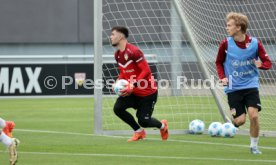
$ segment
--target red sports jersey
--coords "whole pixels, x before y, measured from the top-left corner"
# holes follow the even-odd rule
[[[125,79],[129,81],[136,82],[137,82],[137,87],[134,88],[133,93],[134,95],[139,96],[147,96],[152,94],[156,92],[157,91],[156,82],[155,82],[153,77],[149,66],[146,60],[142,51],[137,47],[129,43],[127,43],[124,51],[117,50],[115,53],[115,59],[117,62],[120,73],[118,79]]]
[[[221,43],[219,48],[216,60],[216,66],[219,79],[221,79],[225,78],[224,67],[224,62],[226,58],[226,53],[228,45],[227,40],[228,39],[224,39]],[[261,61],[262,61],[262,66],[258,69],[261,69],[266,70],[271,68],[272,66],[272,64],[270,60],[268,55],[267,55],[265,50],[261,42],[258,39],[258,55]],[[250,36],[246,35],[246,37],[244,41],[243,42],[239,42],[235,41],[236,45],[241,48],[244,49],[250,44],[252,39]]]

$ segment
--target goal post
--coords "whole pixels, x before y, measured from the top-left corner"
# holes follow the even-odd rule
[[[105,0],[94,2],[94,12],[102,12],[94,15],[97,19],[102,18],[101,22],[94,20],[95,32],[94,39],[95,51],[94,60],[101,60],[99,61],[94,61],[94,76],[103,79],[105,85],[103,90],[95,90],[94,107],[94,129],[96,134],[127,134],[131,133],[131,128],[117,117],[113,112],[113,106],[117,97],[110,88],[110,80],[115,80],[118,75],[118,70],[113,57],[115,49],[110,45],[109,38],[112,26],[124,26],[128,27],[130,31],[129,42],[139,47],[144,53],[159,87],[158,92],[158,100],[152,115],[158,119],[168,119],[171,134],[187,133],[188,125],[191,120],[198,119],[204,121],[206,127],[212,122],[217,121],[224,122],[229,120],[229,113],[226,96],[218,82],[215,65],[215,60],[218,49],[219,43],[226,35],[224,18],[227,12],[234,11],[248,10],[250,23],[254,25],[249,31],[254,31],[254,35],[261,39],[268,53],[271,57],[271,60],[275,60],[275,40],[273,28],[275,28],[275,8],[270,8],[269,13],[267,18],[263,17],[262,26],[257,21],[259,16],[265,15],[265,10],[258,10],[265,5],[275,6],[275,2],[268,0],[254,3],[238,1],[221,0],[218,4],[214,0],[202,1],[174,0]],[[275,85],[276,77],[275,68],[266,72],[260,71],[261,81],[260,93],[263,98],[262,104],[264,109],[261,113],[261,124],[262,130],[271,134],[275,133],[276,129],[274,125],[276,118],[273,108],[276,107]],[[157,133],[158,130],[146,129],[150,133]],[[248,121],[242,130],[248,131]],[[135,116],[135,110],[127,110]],[[266,33],[264,33],[262,28],[266,28]],[[256,9],[257,14],[253,14]]]
[[[180,3],[176,0],[172,0],[173,4],[172,4],[177,12],[179,16],[184,27],[190,42],[191,46],[195,53],[195,55],[198,61],[198,63],[203,73],[205,79],[207,79],[211,77],[211,73],[208,70],[208,69],[204,63],[204,59],[200,56],[200,50],[197,48],[195,39],[194,39],[191,27],[189,24],[188,20],[185,17],[184,11],[183,13],[181,7],[178,3]],[[218,107],[219,111],[222,116],[224,121],[227,122],[231,122],[231,120],[229,116],[228,117],[226,111],[223,110],[226,109],[225,103],[223,106],[223,104],[224,102],[219,95],[218,90],[213,88],[210,88],[210,90],[213,96]]]
[[[102,38],[102,1],[94,0],[94,59],[93,57],[94,65],[94,83],[95,81],[96,80],[101,80],[102,78],[102,65],[103,61]],[[94,133],[97,134],[102,134],[103,130],[102,124],[102,89],[100,88],[94,88]]]

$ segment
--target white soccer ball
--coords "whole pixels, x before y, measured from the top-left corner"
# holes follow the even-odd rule
[[[127,86],[128,88],[129,82],[127,80],[123,79],[118,79],[120,80],[117,80],[113,87],[114,91],[117,95],[121,96],[122,93],[120,91],[126,88]]]
[[[204,122],[198,119],[194,119],[196,120],[191,121],[189,125],[189,132],[192,134],[202,134],[205,128],[205,126]]]
[[[222,124],[219,122],[212,122],[209,126],[208,130],[208,134],[213,137],[216,136],[220,136],[222,131]]]
[[[236,132],[236,127],[231,123],[225,123],[222,125],[222,129],[221,136],[224,137],[231,137],[235,136]]]

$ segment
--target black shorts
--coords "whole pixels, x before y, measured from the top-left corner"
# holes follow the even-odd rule
[[[228,103],[230,107],[230,111],[233,117],[236,118],[241,115],[245,113],[246,115],[246,109],[247,111],[248,107],[254,107],[258,109],[258,111],[261,111],[261,103],[259,95],[259,92],[257,88],[253,88],[249,89],[245,89],[232,92],[227,94],[228,98]]]
[[[136,115],[137,118],[151,118],[154,108],[155,105],[157,101],[158,92],[156,90],[156,92],[148,96],[141,97],[133,95],[133,94],[129,96],[123,97],[119,97],[116,102],[115,105],[116,106],[121,108],[119,109],[125,110],[128,108],[133,108],[137,110]]]

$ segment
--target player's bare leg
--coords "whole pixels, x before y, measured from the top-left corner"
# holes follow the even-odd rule
[[[233,119],[233,123],[235,126],[236,127],[242,126],[246,121],[246,114],[243,114],[237,117],[238,118]]]
[[[259,118],[258,109],[253,107],[249,107],[248,109],[248,113],[250,121],[250,137],[251,141],[250,148],[252,154],[262,154],[262,152],[258,149],[259,133],[260,128],[259,125]]]
[[[259,118],[258,109],[253,107],[249,107],[248,109],[248,113],[250,121],[250,134],[251,138],[250,136],[251,142],[250,147],[251,153],[256,154],[262,154],[261,150],[260,152],[258,148],[259,134]]]

